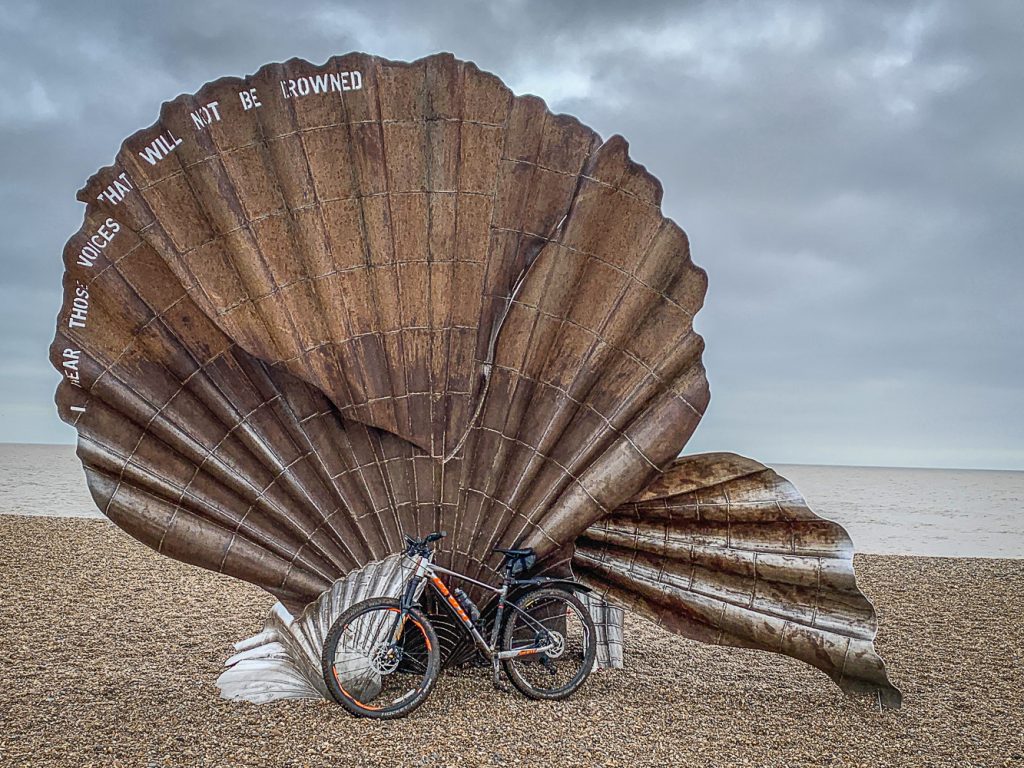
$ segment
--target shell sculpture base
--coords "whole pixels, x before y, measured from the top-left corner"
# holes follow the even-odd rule
[[[299,60],[267,65],[248,78],[223,78],[163,105],[158,122],[126,139],[115,159],[80,190],[86,220],[65,248],[64,303],[49,356],[63,377],[56,399],[60,416],[78,429],[78,449],[93,497],[104,514],[143,543],[171,557],[260,585],[282,602],[266,631],[231,667],[237,690],[259,696],[258,669],[267,669],[266,689],[316,690],[317,682],[285,671],[284,654],[301,668],[310,606],[402,549],[402,535],[448,529],[438,562],[478,578],[497,580],[495,546],[530,545],[538,552],[538,573],[563,573],[571,565],[613,603],[640,611],[683,635],[786,652],[821,667],[846,689],[872,688],[895,701],[881,662],[871,649],[874,615],[852,582],[849,539],[837,525],[816,520],[792,489],[728,455],[675,461],[698,424],[710,398],[694,318],[706,297],[706,273],[692,262],[685,232],[661,212],[661,183],[633,160],[619,135],[605,141],[573,117],[552,114],[536,97],[514,95],[496,77],[444,53],[407,64],[353,52],[316,66]],[[619,651],[619,616],[604,615],[610,665]],[[760,497],[734,507],[755,476],[763,479]]]
[[[258,634],[235,644],[236,654],[226,661],[227,670],[220,675],[217,684],[223,698],[261,703],[288,698],[331,698],[322,677],[321,654],[326,636],[335,620],[352,605],[372,597],[398,597],[412,572],[411,561],[398,554],[368,564],[337,581],[316,600],[308,605],[297,620],[280,601],[273,606],[262,631]]]

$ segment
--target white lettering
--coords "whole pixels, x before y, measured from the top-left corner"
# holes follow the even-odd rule
[[[183,140],[174,136],[172,132],[168,130],[163,134],[161,134],[142,151],[138,153],[141,158],[145,160],[151,165],[155,165],[160,161],[166,158],[174,149],[181,144]]]
[[[195,128],[200,131],[215,122],[219,122],[221,119],[218,108],[219,102],[215,101],[209,103],[198,110],[191,112],[191,116],[193,120]]]
[[[81,354],[81,350],[69,349],[64,349],[62,366],[65,368],[64,373],[67,379],[74,385],[80,387],[80,375],[78,369]]]
[[[105,199],[109,203],[116,205],[123,200],[127,193],[134,188],[133,184],[126,174],[127,173],[121,172],[113,183],[97,196],[97,199],[101,201]]]
[[[87,287],[80,282],[76,284],[75,295],[72,302],[72,307],[68,322],[69,328],[85,328],[89,306],[89,295]]]
[[[248,111],[251,109],[263,106],[259,99],[255,88],[251,88],[247,91],[238,92],[244,111]]]
[[[295,98],[315,94],[358,90],[362,88],[361,72],[356,71],[350,72],[320,74],[279,81],[284,99]],[[243,106],[246,98],[242,98]]]
[[[314,93],[318,94],[327,92],[328,84],[328,76],[324,74],[322,75],[314,75],[312,78],[312,89]]]
[[[88,242],[81,250],[78,256],[77,263],[82,266],[89,268],[93,267],[101,252],[115,237],[120,230],[120,225],[114,218],[107,218],[105,222],[99,226],[96,233],[87,238]]]

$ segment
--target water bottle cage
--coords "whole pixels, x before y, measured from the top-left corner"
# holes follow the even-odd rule
[[[481,613],[477,605],[472,600],[465,591],[460,588],[455,588],[452,593],[466,614],[474,625],[478,625],[480,621]]]

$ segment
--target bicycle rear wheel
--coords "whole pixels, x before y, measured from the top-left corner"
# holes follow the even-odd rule
[[[580,687],[592,671],[596,656],[596,632],[591,616],[581,601],[568,591],[558,588],[540,588],[528,592],[514,604],[521,610],[510,609],[503,632],[502,651],[524,650],[528,653],[503,661],[504,668],[511,682],[525,695],[535,699],[556,700],[565,699]],[[534,652],[530,649],[551,646],[547,651]]]
[[[325,640],[322,658],[324,680],[333,698],[352,714],[375,719],[390,719],[408,715],[426,700],[439,674],[440,658],[437,635],[423,612],[413,608],[403,617],[400,601],[388,598],[374,598],[356,604],[343,613],[332,626]]]

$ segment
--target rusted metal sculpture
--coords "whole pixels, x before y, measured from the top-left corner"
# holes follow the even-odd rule
[[[693,319],[705,298],[706,274],[691,262],[685,233],[660,212],[660,182],[631,160],[621,136],[604,141],[572,117],[551,114],[537,97],[515,97],[497,78],[444,54],[405,64],[352,53],[316,66],[298,60],[266,66],[248,79],[224,78],[164,105],[158,123],[126,139],[113,165],[97,173],[78,195],[87,205],[84,225],[65,248],[65,297],[50,358],[65,377],[56,396],[61,416],[78,429],[80,455],[98,508],[126,531],[163,554],[256,583],[281,599],[275,632],[301,632],[301,612],[351,574],[366,574],[400,548],[401,534],[449,529],[439,562],[485,578],[498,563],[493,546],[532,545],[545,572],[572,567],[616,604],[633,607],[685,635],[785,652],[821,667],[846,688],[879,690],[890,705],[899,699],[872,648],[874,614],[853,583],[849,540],[839,526],[815,518],[787,483],[750,460],[724,455],[676,460],[708,405],[709,394]],[[607,662],[615,664],[621,621],[609,610]],[[266,636],[243,649],[249,661],[290,652],[266,647]]]

